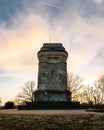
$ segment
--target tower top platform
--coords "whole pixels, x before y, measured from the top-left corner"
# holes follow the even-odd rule
[[[62,44],[63,43],[44,43],[43,46],[38,53],[42,52],[53,51],[60,51],[68,53],[65,51],[65,49]]]

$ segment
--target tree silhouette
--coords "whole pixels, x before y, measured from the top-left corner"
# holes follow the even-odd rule
[[[83,86],[83,82],[84,78],[83,80],[80,76],[76,75],[72,74],[74,73],[69,73],[71,74],[68,74],[67,84],[68,88],[68,91],[69,89],[72,94],[72,100],[77,100],[78,102],[78,100],[81,95],[81,89]]]
[[[27,81],[21,89],[21,92],[18,92],[20,93],[16,96],[15,101],[17,104],[23,104],[27,101],[28,102],[33,102],[34,98],[33,100],[33,94],[35,87],[35,82],[33,81],[29,81],[28,83]]]

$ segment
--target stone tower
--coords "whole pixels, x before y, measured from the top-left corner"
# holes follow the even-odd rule
[[[32,102],[26,102],[26,105],[20,106],[22,105],[18,106],[19,111],[20,110],[24,110],[43,109],[76,109],[80,108],[80,106],[79,102],[72,102],[71,99],[71,95],[70,91],[67,90],[67,65],[66,61],[68,56],[68,54],[65,49],[62,45],[61,43],[45,43],[38,53],[37,55],[38,57],[39,62],[38,69],[38,82],[37,91],[34,92],[34,101]]]
[[[71,101],[71,94],[67,89],[67,65],[66,61],[68,56],[68,54],[65,49],[62,45],[61,43],[44,43],[42,48],[40,50],[37,55],[38,57],[39,62],[38,77],[38,89],[35,93],[34,91],[34,98],[36,102],[64,102]]]

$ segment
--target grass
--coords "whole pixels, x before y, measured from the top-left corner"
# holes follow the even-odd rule
[[[104,130],[104,115],[96,114],[84,114],[82,115],[50,115],[44,116],[40,115],[0,115],[0,130]]]

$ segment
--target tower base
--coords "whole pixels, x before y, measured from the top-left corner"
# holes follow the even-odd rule
[[[71,92],[67,90],[62,91],[58,90],[38,90],[34,92],[34,100],[37,102],[69,102],[70,101],[71,103]]]
[[[27,102],[25,106],[18,106],[18,110],[50,110],[61,109],[59,110],[64,109],[80,109],[80,105],[79,102]]]
[[[21,110],[39,110],[48,109],[52,110],[57,109],[80,109],[80,103],[78,102],[72,102],[71,99],[71,92],[67,90],[62,91],[56,90],[44,90],[46,91],[40,90],[38,90],[34,92],[34,100],[36,101],[32,102],[26,102],[26,105],[24,106],[18,106],[18,109]]]

